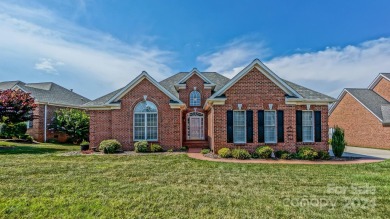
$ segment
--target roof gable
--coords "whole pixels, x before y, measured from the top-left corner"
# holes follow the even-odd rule
[[[165,94],[178,104],[184,104],[178,98],[162,86],[153,78],[145,71],[144,71],[139,75],[123,88],[112,97],[104,104],[107,105],[114,104],[117,102],[126,94],[130,91],[139,83],[144,79],[148,80],[150,82]]]
[[[365,108],[372,114],[381,122],[384,122],[387,118],[388,107],[390,103],[382,97],[373,91],[368,89],[349,88],[345,88],[339,96],[337,101],[331,108],[329,112],[329,115],[331,115],[335,109],[342,100],[344,96],[348,93],[351,96],[360,104]]]
[[[203,81],[209,84],[213,85],[215,84],[197,70],[197,68],[193,68],[193,70],[189,73],[185,75],[182,79],[177,82],[177,84],[182,84],[184,83],[190,78],[194,75],[196,75],[200,77]]]
[[[218,91],[212,95],[209,99],[212,99],[222,95],[223,94],[231,87],[241,79],[254,68],[256,68],[269,79],[289,95],[298,98],[303,98],[301,95],[292,88],[284,81],[280,78],[266,66],[258,59],[255,59],[253,62],[246,67],[229,81],[229,82]]]
[[[373,90],[378,83],[383,79],[384,79],[390,82],[390,73],[382,73],[378,74],[378,75],[368,87],[368,89]]]

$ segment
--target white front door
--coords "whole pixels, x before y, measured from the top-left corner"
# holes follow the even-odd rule
[[[188,121],[187,128],[187,139],[190,140],[204,140],[204,117],[199,115],[201,113],[197,113],[197,115],[189,115],[187,121]]]

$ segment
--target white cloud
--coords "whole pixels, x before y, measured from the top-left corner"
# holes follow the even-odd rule
[[[211,53],[202,55],[198,57],[198,61],[199,61],[207,65],[208,67],[205,71],[215,71],[225,75],[230,78],[239,72],[248,62],[260,57],[264,57],[269,54],[269,50],[265,47],[263,42],[259,41],[256,41],[255,37],[248,36],[236,39],[221,47],[216,50],[218,51]]]
[[[99,86],[98,90],[93,92],[86,87],[81,86],[85,94],[89,95],[94,98],[125,85],[144,70],[145,70],[159,81],[172,71],[167,64],[172,59],[173,52],[162,50],[151,45],[146,46],[139,43],[130,45],[120,41],[108,34],[84,28],[60,17],[50,10],[38,7],[30,8],[3,2],[0,6],[0,27],[2,34],[0,34],[0,58],[4,64],[16,66],[20,63],[32,63],[31,70],[35,69],[51,73],[57,73],[58,60],[67,65],[61,66],[61,83],[67,83],[71,86],[77,86],[77,83],[69,82],[71,77],[73,81],[87,80],[91,86]],[[28,79],[19,78],[28,81]]]
[[[390,38],[381,38],[374,40],[367,41],[357,45],[349,45],[341,48],[337,47],[328,47],[320,51],[304,53],[298,53],[281,57],[275,57],[264,63],[271,69],[282,78],[289,80],[332,96],[337,97],[343,88],[348,87],[367,87],[377,74],[383,72],[390,72]],[[247,45],[254,45],[250,42],[241,41],[236,44],[230,43],[219,51],[215,52],[210,55],[200,56],[199,60],[208,65],[208,70],[214,71],[218,71],[229,77],[233,76],[241,70],[257,56],[261,58],[262,53],[258,50],[266,48],[261,42],[257,47],[252,47]]]
[[[38,61],[35,65],[35,69],[40,70],[46,73],[53,74],[58,74],[57,66],[61,66],[65,64],[62,62],[53,60],[49,58],[41,58],[40,57],[39,62]]]

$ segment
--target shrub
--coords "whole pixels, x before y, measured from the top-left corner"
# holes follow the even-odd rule
[[[206,154],[210,153],[210,149],[202,149],[201,152],[201,154]]]
[[[135,149],[135,152],[140,153],[145,153],[149,151],[148,144],[148,142],[146,141],[138,141],[140,142],[136,142],[134,145]]]
[[[105,140],[101,142],[99,146],[99,150],[106,154],[113,153],[122,147],[120,143],[116,140],[115,139],[111,139],[109,140]]]
[[[174,149],[170,149],[168,150],[167,151],[167,152],[171,152],[172,154],[173,150]]]
[[[298,159],[307,160],[313,160],[317,158],[318,157],[318,153],[311,147],[309,146],[306,146],[299,148],[297,153],[297,157]]]
[[[88,144],[88,147],[90,143],[87,141],[83,140],[80,144],[80,146],[87,146]]]
[[[330,156],[328,152],[326,151],[319,151],[318,153],[318,157],[316,158],[323,160],[329,160],[330,158]]]
[[[336,157],[341,157],[345,149],[346,143],[344,137],[344,130],[341,128],[337,126],[336,126],[332,136],[332,140],[331,143],[333,152]]]
[[[275,152],[275,157],[276,157],[280,159],[286,159],[288,160],[293,158],[293,154],[292,154],[288,151],[284,150],[280,150]]]
[[[222,158],[230,158],[232,155],[231,150],[228,148],[220,148],[222,149],[218,150],[218,155]]]
[[[250,159],[251,157],[250,153],[247,150],[243,149],[234,149],[233,151],[232,149],[232,154],[233,158],[240,159]]]
[[[261,146],[256,149],[256,153],[257,153],[259,157],[264,159],[271,158],[272,152],[273,154],[273,149],[271,147],[267,146]]]
[[[187,151],[188,149],[188,147],[186,146],[184,146],[180,148],[180,151]]]
[[[25,134],[20,137],[20,138],[27,141],[28,142],[32,143],[34,141],[33,137],[28,134]]]
[[[162,146],[161,146],[158,144],[152,144],[150,148],[150,151],[153,152],[162,152],[163,150]]]
[[[14,124],[12,123],[6,124],[2,124],[0,128],[1,132],[0,131],[0,136],[4,137],[5,138],[11,138],[15,137],[18,138],[22,138],[25,134],[27,131],[27,126],[25,122],[21,122],[19,123]]]

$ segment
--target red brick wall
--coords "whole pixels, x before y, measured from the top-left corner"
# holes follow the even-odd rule
[[[45,109],[45,105],[39,104],[35,110],[33,112],[34,116],[33,123],[33,127],[27,130],[27,134],[31,135],[34,139],[40,142],[44,142],[44,122],[45,114],[44,116]],[[47,136],[47,140],[54,139],[60,142],[66,142],[66,141],[68,137],[65,133],[54,132],[47,129],[46,136]],[[54,116],[55,111],[56,111],[65,107],[61,107],[49,105],[47,107],[47,126],[48,128]]]
[[[196,110],[198,112],[205,114],[204,121],[204,134],[205,138],[202,140],[207,140],[208,138],[208,122],[207,113],[203,109],[204,104],[207,98],[211,97],[211,89],[205,89],[204,86],[204,81],[198,75],[194,74],[186,81],[186,89],[183,89],[179,90],[179,99],[184,102],[187,106],[187,108],[183,113],[182,121],[183,127],[183,140],[186,141],[187,137],[187,114]],[[201,95],[201,105],[199,106],[190,106],[190,93],[194,90],[194,86],[196,89]]]
[[[381,96],[388,101],[390,101],[390,81],[386,79],[382,78],[374,88],[373,90]]]
[[[347,93],[341,100],[330,116],[329,119],[329,126],[333,127],[337,125],[345,130],[345,137],[347,144],[353,146],[380,148],[390,149],[390,127],[384,127],[378,119],[370,112],[363,106],[354,99],[351,95]]]
[[[266,144],[271,146],[276,150],[288,150],[292,152],[296,151],[297,145],[308,145],[312,146],[318,150],[327,150],[328,132],[328,106],[311,106],[310,110],[320,110],[322,115],[322,142],[308,143],[296,143],[296,110],[307,110],[306,106],[301,106],[285,105],[285,92],[255,68],[254,68],[241,79],[225,92],[227,99],[225,105],[219,105],[213,106],[214,112],[214,152],[217,152],[220,148],[225,147],[233,148],[240,147],[252,151],[257,147],[261,145],[266,145],[263,143],[258,143],[258,121],[257,110],[269,110],[269,104],[273,104],[273,110],[284,110],[284,139],[285,143],[270,144]],[[226,114],[227,110],[238,110],[238,103],[243,104],[242,110],[253,110],[253,138],[254,142],[243,145],[236,145],[233,143],[227,143],[227,127]]]
[[[90,131],[90,147],[97,147],[102,140],[114,138],[118,140],[122,145],[124,150],[134,150],[133,131],[133,110],[137,103],[143,100],[143,95],[148,95],[147,100],[153,102],[158,108],[158,143],[166,149],[175,148],[177,149],[181,147],[181,135],[182,135],[180,123],[181,113],[181,109],[171,109],[169,105],[170,98],[146,79],[144,79],[121,99],[121,109],[105,111],[104,110],[90,111],[91,118]]]

